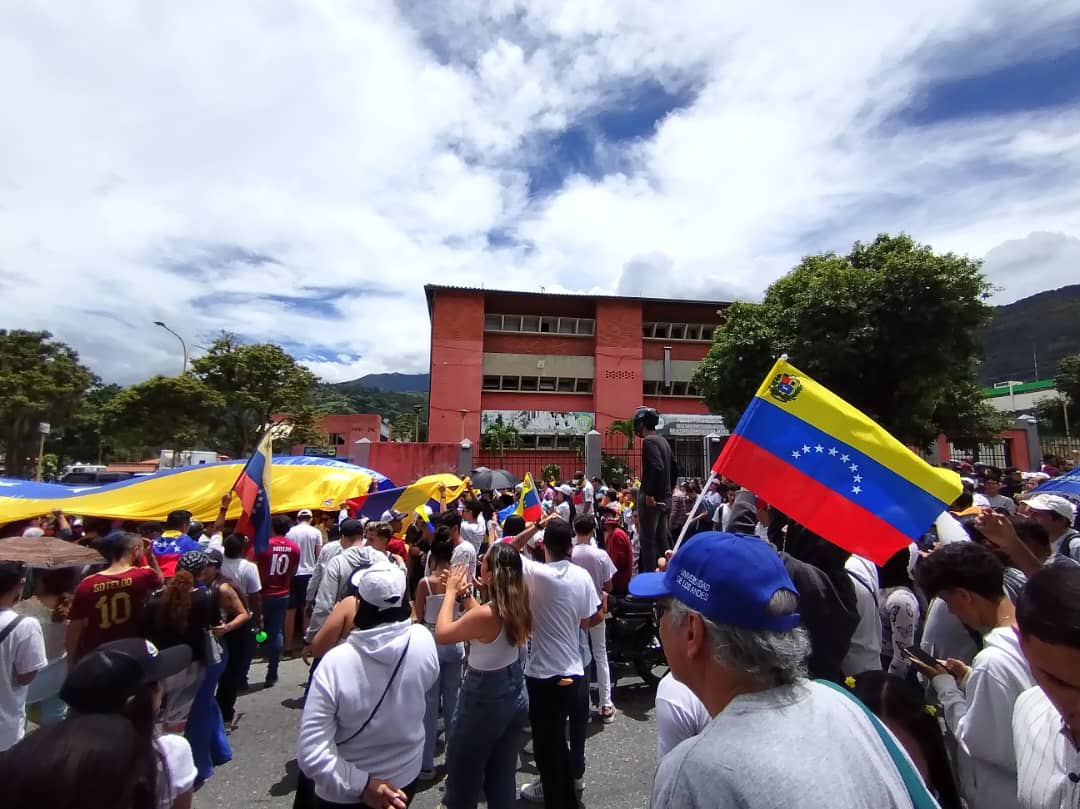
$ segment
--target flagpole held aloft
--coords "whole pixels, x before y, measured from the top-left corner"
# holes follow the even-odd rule
[[[698,496],[692,509],[689,513],[691,517],[695,515],[712,483],[718,479],[715,471],[712,471],[709,477],[704,484],[701,492]],[[676,542],[672,550],[672,554],[676,553],[684,540],[689,528],[691,520],[688,518],[684,523]]]

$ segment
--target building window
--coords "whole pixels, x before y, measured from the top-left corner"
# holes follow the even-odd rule
[[[553,334],[573,336],[592,336],[595,331],[595,320],[591,318],[519,315],[485,314],[484,331],[489,332],[540,334]]]
[[[593,389],[593,382],[592,378],[546,377],[530,376],[526,377],[512,376],[484,375],[482,383],[482,391],[515,391],[549,393],[591,394]]]
[[[562,450],[567,451],[583,449],[584,441],[582,436],[544,434],[540,435],[521,435],[518,449],[527,450]]]
[[[643,395],[649,397],[663,396],[667,397],[700,398],[700,394],[691,381],[673,381],[670,385],[665,387],[661,381],[653,380],[646,380],[643,384]]]
[[[710,324],[651,322],[643,322],[643,339],[701,342],[711,342],[715,326]]]
[[[328,439],[328,444],[331,446],[340,446],[345,445],[346,439],[344,434],[336,433],[330,433]]]

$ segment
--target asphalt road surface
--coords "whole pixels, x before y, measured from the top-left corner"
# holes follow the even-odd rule
[[[268,690],[259,685],[239,698],[236,709],[241,715],[239,726],[230,736],[234,760],[220,768],[195,796],[194,806],[198,809],[213,807],[271,807],[275,809],[291,807],[296,779],[296,741],[303,689],[308,669],[299,659],[282,662],[279,683]],[[619,681],[614,697],[618,713],[614,723],[606,726],[598,721],[590,722],[583,804],[590,809],[644,809],[647,805],[656,763],[655,750],[654,692],[635,677]],[[440,805],[445,787],[441,735],[436,760],[438,781],[421,787],[412,804],[413,809],[435,809]],[[519,787],[538,778],[531,754],[531,741],[527,741],[519,761],[517,779]],[[256,659],[251,668],[251,684],[261,683],[265,675],[265,663]],[[519,800],[520,807],[536,806]]]

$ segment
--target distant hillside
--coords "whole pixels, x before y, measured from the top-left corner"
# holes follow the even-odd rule
[[[324,414],[343,414],[374,413],[391,420],[395,437],[411,437],[415,427],[416,407],[420,406],[420,417],[421,439],[426,438],[427,406],[427,392],[399,392],[375,389],[361,385],[359,379],[354,381],[336,384],[321,383],[316,389],[315,404],[318,411]]]
[[[409,392],[426,393],[429,388],[429,374],[404,374],[396,373],[370,374],[349,382],[339,384],[343,387],[357,387],[380,390],[390,392]]]
[[[1072,285],[1057,290],[1042,292],[996,309],[994,319],[981,335],[985,356],[979,371],[980,383],[986,386],[1006,380],[1034,381],[1036,356],[1039,379],[1053,378],[1058,363],[1064,356],[1080,352],[1080,285]]]

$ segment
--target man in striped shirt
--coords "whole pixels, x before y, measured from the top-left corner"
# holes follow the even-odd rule
[[[1024,692],[1017,700],[1013,713],[1012,724],[1017,763],[1018,802],[1023,809],[1080,809],[1080,566],[1051,565],[1040,570],[1029,578],[1017,601],[1016,618],[1021,646],[1037,686]]]

